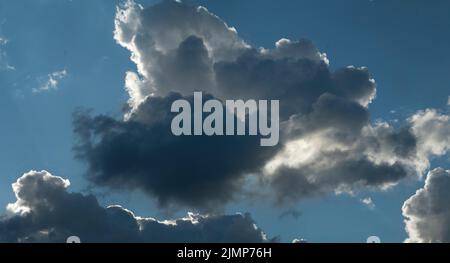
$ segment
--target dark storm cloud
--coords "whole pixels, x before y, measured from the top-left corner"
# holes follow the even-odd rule
[[[259,172],[264,163],[277,151],[279,147],[260,147],[260,136],[192,136],[178,137],[171,134],[170,126],[174,114],[170,113],[171,102],[182,97],[178,94],[172,93],[165,97],[150,97],[136,110],[128,121],[118,121],[106,116],[91,117],[82,113],[76,114],[74,123],[76,132],[80,135],[80,143],[76,148],[77,157],[87,161],[89,165],[88,178],[93,182],[102,186],[107,186],[118,189],[133,189],[138,188],[156,197],[161,205],[177,204],[200,208],[206,208],[213,209],[232,199],[242,184],[245,174],[253,172]],[[186,98],[192,102],[194,97]]]
[[[0,242],[65,242],[66,238],[73,235],[79,236],[83,242],[178,242],[182,243],[191,242],[268,242],[264,233],[256,227],[255,223],[249,214],[221,215],[208,216],[189,213],[187,217],[168,221],[157,221],[156,219],[136,217],[132,212],[119,206],[101,207],[94,196],[68,192],[69,181],[44,171],[38,172],[32,171],[19,178],[13,187],[17,199],[15,203],[8,205],[6,215],[0,217]]]

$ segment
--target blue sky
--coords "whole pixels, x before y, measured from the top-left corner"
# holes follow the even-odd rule
[[[0,130],[0,207],[15,200],[10,185],[27,170],[46,170],[69,179],[72,183],[74,191],[89,191],[88,183],[83,178],[86,166],[74,158],[73,148],[75,137],[72,130],[72,113],[79,108],[88,108],[97,113],[105,113],[119,117],[127,96],[123,88],[125,71],[135,69],[136,65],[129,60],[130,53],[113,40],[114,20],[117,1],[101,0],[75,0],[71,1],[41,0],[13,1],[2,0],[0,4],[0,37],[8,41],[0,47],[7,55],[3,57],[13,69],[0,69],[0,118],[3,124]],[[377,84],[377,99],[370,105],[371,119],[403,120],[419,109],[432,108],[446,109],[450,88],[450,54],[447,50],[450,45],[450,18],[448,14],[450,2],[442,0],[427,1],[333,0],[304,1],[234,0],[205,0],[194,2],[205,6],[212,12],[237,29],[241,37],[254,46],[273,47],[275,42],[282,37],[293,39],[307,38],[328,55],[333,69],[351,65],[368,67]],[[315,242],[364,242],[369,235],[378,235],[385,242],[402,242],[406,237],[401,210],[404,201],[424,183],[407,180],[388,192],[363,192],[353,196],[329,196],[300,202],[291,207],[280,208],[242,201],[228,205],[227,212],[250,211],[258,225],[271,236],[280,235],[283,242],[299,237]],[[169,216],[156,208],[155,201],[138,192],[111,193],[97,190],[104,204],[118,203],[143,216]],[[58,81],[57,89],[40,92],[32,92],[47,82],[51,73],[66,70],[67,75]],[[280,214],[291,208],[301,211],[301,216],[280,218]],[[375,204],[375,209],[370,209],[358,200],[370,196]],[[448,168],[448,156],[434,161],[432,166],[440,165]],[[139,1],[144,7],[158,1]]]

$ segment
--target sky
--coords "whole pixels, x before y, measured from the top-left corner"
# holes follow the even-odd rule
[[[94,196],[100,204],[95,211],[112,204],[124,207],[138,216],[163,220],[183,217],[189,212],[222,214],[249,213],[252,218],[242,217],[243,222],[252,221],[270,237],[278,237],[283,243],[302,238],[312,242],[364,242],[368,236],[377,235],[383,242],[424,241],[450,241],[450,234],[445,227],[450,218],[436,212],[436,218],[440,219],[442,236],[435,237],[430,227],[413,222],[424,217],[417,208],[426,197],[449,210],[442,202],[445,198],[444,190],[431,192],[436,181],[449,177],[450,124],[448,117],[450,89],[450,34],[449,1],[325,0],[280,1],[258,0],[202,0],[181,4],[161,4],[157,1],[136,0],[137,4],[105,0],[34,0],[18,1],[0,0],[0,118],[3,123],[0,134],[0,207],[5,207],[5,214],[26,218],[20,213],[25,207],[39,209],[33,202],[15,196],[11,185],[20,177],[25,179],[16,188],[27,190],[26,178],[39,178],[75,204],[75,193]],[[169,90],[186,97],[192,94],[191,84],[222,98],[241,96],[278,96],[276,90],[281,89],[302,101],[302,107],[292,104],[299,121],[299,130],[289,132],[282,146],[293,148],[316,143],[323,152],[331,153],[327,145],[345,148],[345,154],[332,156],[312,151],[316,159],[293,167],[283,150],[254,148],[252,141],[178,140],[156,136],[160,128],[146,118],[165,115],[156,105],[170,102]],[[262,195],[253,181],[272,158],[283,163],[269,178]],[[161,101],[142,100],[142,94],[149,95],[149,79]],[[213,145],[224,154],[216,159],[201,154],[213,151],[205,145]],[[309,73],[296,73],[298,69],[326,75],[323,80],[316,76],[308,83]],[[327,171],[314,166],[320,161],[337,164]],[[182,153],[198,148],[191,156],[205,160],[200,162],[183,157]],[[96,133],[101,142],[84,138],[83,132]],[[243,182],[253,192],[244,194],[235,185]],[[286,105],[294,102],[288,97],[280,97],[280,106]],[[291,89],[290,79],[302,87],[299,93]],[[155,158],[147,166],[135,160],[141,158]],[[307,178],[309,184],[297,186],[299,178]],[[161,6],[160,14],[151,11],[154,4]],[[70,180],[70,189],[60,180],[57,176]],[[175,186],[164,178],[187,183]],[[116,16],[118,6],[125,12],[122,18]],[[268,78],[263,82],[248,76],[264,76]],[[300,149],[294,150],[295,159],[304,154]],[[54,226],[67,232],[74,230],[67,226]],[[33,233],[24,240],[41,240]],[[195,5],[205,6],[208,11],[199,12]],[[124,112],[135,114],[127,121]],[[46,170],[51,174],[26,172]],[[211,193],[200,188],[213,186]],[[221,224],[203,219],[204,224]],[[405,215],[413,219],[405,225]],[[272,76],[272,68],[281,69]],[[235,72],[250,70],[247,75]],[[284,38],[291,41],[274,43]],[[270,51],[265,55],[260,46]],[[208,180],[209,173],[218,175]],[[261,63],[253,69],[252,62]],[[114,130],[123,132],[115,137]],[[171,141],[169,146],[159,142]],[[154,178],[148,174],[162,174]]]

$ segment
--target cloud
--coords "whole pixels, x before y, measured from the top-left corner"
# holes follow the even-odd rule
[[[278,191],[280,201],[294,201],[305,197],[332,192],[337,193],[353,193],[359,189],[364,188],[373,190],[390,188],[406,177],[419,178],[429,165],[428,159],[431,155],[417,147],[419,138],[414,134],[409,122],[402,128],[394,128],[389,124],[383,122],[364,126],[359,133],[353,134],[354,130],[343,133],[337,123],[335,127],[320,131],[307,132],[299,138],[288,143],[283,151],[282,151],[265,166],[265,175],[272,184]]]
[[[404,203],[402,211],[405,218],[406,230],[408,234],[407,242],[418,242],[431,243],[442,242],[446,243],[450,242],[450,206],[447,204],[450,199],[450,171],[438,168],[429,172],[426,179],[424,187],[420,189]]]
[[[386,122],[371,122],[369,108],[376,95],[376,84],[367,68],[350,66],[331,71],[328,58],[309,40],[294,41],[282,38],[270,49],[251,46],[240,38],[236,30],[204,8],[174,1],[165,1],[147,8],[130,1],[117,9],[114,34],[116,42],[131,52],[131,60],[137,65],[137,72],[128,72],[124,83],[129,97],[123,120],[101,115],[76,114],[74,122],[79,141],[76,147],[77,156],[88,163],[87,178],[95,184],[121,190],[140,189],[157,199],[162,206],[185,206],[208,210],[239,197],[250,176],[256,176],[258,182],[274,191],[275,200],[280,203],[290,202],[325,194],[353,193],[361,189],[378,190],[389,189],[405,178],[420,178],[429,166],[429,158],[445,154],[449,149],[444,130],[449,125],[448,116],[431,109],[417,113],[398,127]],[[173,137],[169,128],[171,102],[177,98],[191,98],[194,90],[201,90],[217,99],[280,99],[280,145],[266,150],[258,146],[256,137],[219,137],[197,136]],[[427,132],[427,123],[433,123],[437,129]]]
[[[51,90],[57,90],[58,88],[59,82],[66,77],[68,73],[66,69],[64,69],[60,71],[56,71],[47,75],[47,78],[45,82],[38,88],[34,88],[32,91],[35,93],[43,92]]]
[[[370,209],[372,210],[375,209],[375,205],[371,197],[366,197],[361,199],[360,198],[360,202],[366,206]]]
[[[101,207],[94,196],[69,192],[70,181],[43,171],[30,171],[18,179],[12,186],[17,199],[16,202],[8,205],[6,214],[0,217],[0,242],[65,242],[66,238],[73,235],[79,236],[83,242],[89,243],[94,242],[178,242],[182,243],[193,242],[269,242],[264,233],[257,227],[249,214],[221,215],[204,215],[189,213],[186,217],[172,220],[159,221],[153,218],[144,218],[136,216],[130,211],[119,206]]]
[[[305,121],[298,122],[298,128],[293,124],[294,129],[299,129],[303,135],[297,140],[289,142],[281,153],[266,165],[266,173],[273,181],[275,187],[279,189],[280,199],[295,200],[307,196],[325,192],[350,193],[362,187],[372,189],[389,189],[405,177],[420,178],[430,166],[430,159],[447,154],[450,149],[450,116],[433,109],[428,109],[423,111],[418,111],[405,121],[402,127],[397,128],[386,122],[380,122],[365,125],[356,136],[352,135],[353,128],[344,134],[345,127],[340,127],[338,123],[320,132],[318,130],[308,131],[305,127],[311,126]]]
[[[213,77],[212,66],[215,60],[231,59],[236,57],[246,49],[248,45],[238,37],[236,30],[228,26],[216,16],[212,14],[202,7],[193,7],[176,1],[164,1],[150,8],[145,9],[132,1],[127,1],[125,5],[117,10],[115,25],[114,37],[118,44],[130,50],[132,61],[137,64],[138,74],[127,71],[126,88],[130,96],[129,103],[132,108],[136,108],[147,96],[156,92],[161,95],[166,94],[171,91],[189,95],[195,90],[201,88],[213,88]]]
[[[6,52],[4,49],[4,45],[5,47],[8,43],[9,42],[8,39],[4,38],[5,37],[0,36],[0,71],[5,70],[15,70],[15,68],[8,63],[8,57]]]
[[[446,154],[450,149],[450,116],[439,112],[434,109],[427,109],[427,110],[416,112],[409,120],[414,134],[418,140],[418,150],[425,158],[428,156],[440,156]]]
[[[130,95],[129,104],[133,110],[149,95],[158,95],[163,96],[170,92],[178,92],[185,96],[191,95],[195,90],[202,90],[222,99],[232,98],[253,99],[278,99],[283,101],[281,112],[285,119],[294,113],[308,112],[320,96],[328,92],[353,102],[366,106],[375,97],[375,85],[366,68],[347,67],[334,72],[329,72],[327,55],[320,52],[310,40],[292,41],[284,38],[276,42],[274,49],[252,47],[239,37],[236,30],[203,7],[197,7],[174,1],[165,1],[148,8],[144,8],[130,1],[123,7],[117,10],[114,35],[117,43],[130,50],[132,61],[136,63],[138,72],[127,72],[126,88]]]
[[[286,210],[280,214],[279,218],[282,219],[289,217],[291,217],[296,220],[302,215],[302,212],[294,208],[291,208]]]
[[[93,117],[83,111],[75,114],[74,128],[79,137],[79,143],[75,148],[75,152],[80,159],[87,161],[89,166],[88,179],[100,186],[106,186],[116,189],[139,189],[157,198],[161,206],[179,205],[208,210],[218,210],[227,202],[232,200],[244,182],[244,176],[250,172],[257,172],[279,147],[260,147],[260,136],[198,136],[176,137],[170,131],[170,125],[174,114],[168,111],[172,102],[182,97],[179,93],[172,93],[165,97],[149,97],[133,114],[128,121],[116,120],[107,116],[99,116]],[[192,102],[193,96],[185,98]]]

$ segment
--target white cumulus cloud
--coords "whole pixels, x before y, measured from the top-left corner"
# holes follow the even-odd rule
[[[450,207],[449,203],[450,197],[450,170],[446,170],[442,168],[436,168],[428,173],[424,187],[420,189],[404,203],[402,210],[405,218],[406,230],[408,234],[407,242],[433,243],[438,242],[442,242],[446,243],[450,242]]]

